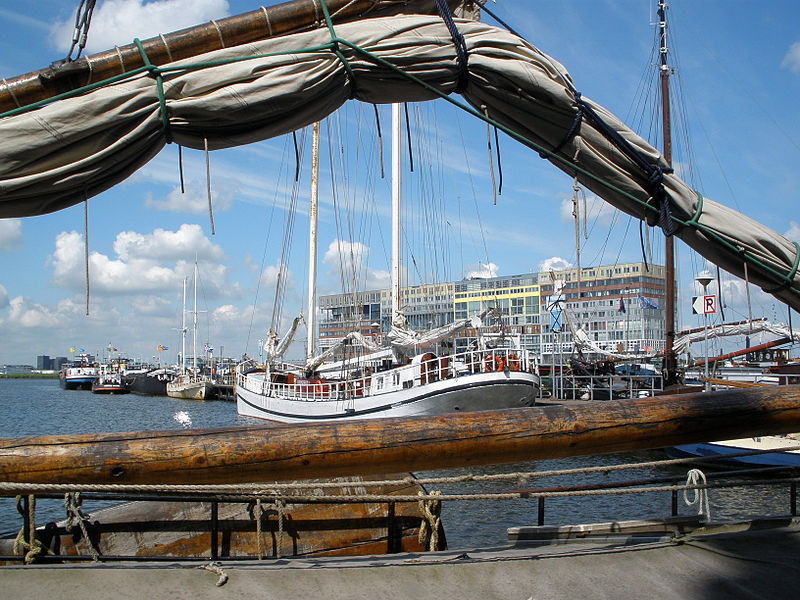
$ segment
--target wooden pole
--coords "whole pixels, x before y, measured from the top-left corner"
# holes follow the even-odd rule
[[[318,0],[294,0],[214,21],[142,41],[143,47],[151,63],[156,66],[196,56],[211,51],[296,32],[324,25],[324,15]],[[55,96],[144,66],[144,62],[137,47],[132,43],[70,62],[58,61],[47,68],[19,76],[0,83],[0,113],[49,99]],[[429,0],[325,0],[333,23],[340,23],[370,16],[385,16],[401,12],[431,13],[435,11],[434,3]],[[461,0],[447,0],[451,7],[460,4]]]
[[[412,471],[494,464],[636,450],[800,430],[800,385],[679,395],[621,401],[589,402],[580,405],[524,408],[440,416],[366,420],[306,425],[281,425],[235,428],[0,439],[0,482],[59,483],[194,484],[258,482]]]

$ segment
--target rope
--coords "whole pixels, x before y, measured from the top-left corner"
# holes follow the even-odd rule
[[[4,76],[2,80],[9,94],[14,101],[18,108],[22,108],[16,96],[7,81],[6,80]]]
[[[419,500],[419,508],[422,518],[419,529],[418,536],[419,543],[424,546],[430,551],[435,551],[443,549],[440,545],[439,532],[441,525],[441,511],[442,503],[440,499],[441,491],[435,491],[430,493],[427,497]],[[426,496],[422,491],[417,494],[421,497]]]
[[[164,91],[162,71],[151,63],[139,38],[135,38],[134,43],[139,51],[141,57],[145,68],[151,77],[155,78],[159,103],[160,115],[164,129],[165,137],[167,143],[172,143],[172,136],[170,128],[168,108],[166,102]]]
[[[82,503],[81,492],[67,492],[64,497],[64,504],[67,514],[66,529],[72,529],[77,524],[80,528],[84,538],[89,548],[89,551],[94,561],[98,561],[100,553],[94,545],[89,535],[86,525],[87,517],[82,513],[81,508]]]
[[[705,474],[700,469],[691,469],[687,475],[687,479],[686,486],[693,486],[684,488],[683,493],[684,500],[687,506],[697,506],[698,510],[698,515],[705,515],[707,521],[711,521],[711,510],[708,497],[708,491],[707,487],[698,487],[701,480],[703,486],[707,486],[707,482]],[[690,488],[694,492],[694,496],[692,500],[689,499],[689,492]]]
[[[88,317],[90,310],[90,284],[89,261],[88,227],[88,198],[85,196],[84,203],[84,248],[85,270],[85,282],[86,304],[86,314]]]
[[[469,80],[468,53],[466,42],[463,36],[458,29],[454,21],[449,5],[446,0],[435,0],[435,5],[451,36],[456,52],[456,58],[459,70],[456,87],[454,88],[455,93],[461,93],[466,90]]]
[[[196,567],[196,568],[209,571],[219,575],[219,577],[215,585],[218,587],[220,587],[225,584],[228,580],[228,575],[223,571],[221,563],[217,562],[210,562],[210,563]]]
[[[35,507],[36,501],[35,496],[31,495],[27,496],[27,512],[23,507],[23,496],[19,495],[16,498],[16,509],[23,518],[23,524],[14,541],[13,548],[13,553],[24,553],[24,564],[32,564],[40,556],[44,554],[53,554],[49,548],[46,549],[36,535],[35,514]],[[28,538],[24,539],[27,532]]]
[[[206,179],[207,187],[208,207],[210,223],[211,234],[215,235],[212,204],[211,182],[210,169],[210,159],[207,139],[204,135],[203,142],[204,140],[204,146],[206,166]]]
[[[282,556],[282,543],[284,528],[284,519],[286,503],[285,500],[277,499],[275,503],[278,519],[278,529],[277,538],[276,557],[279,558]]]

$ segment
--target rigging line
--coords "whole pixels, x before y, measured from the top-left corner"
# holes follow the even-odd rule
[[[208,143],[207,137],[203,136],[205,156],[206,168],[206,178],[207,188],[208,206],[211,234],[215,235],[212,205],[211,180],[210,169],[210,163]]]
[[[489,122],[488,106],[484,105],[480,108],[482,108],[487,120],[486,124],[487,142],[490,175],[492,184],[493,198],[493,205],[497,205],[497,189],[495,181],[491,140],[491,125]]]
[[[292,136],[294,144],[295,156],[296,163],[295,174],[295,181],[299,181],[300,169],[300,152],[298,147],[296,134],[296,130],[292,130]]]
[[[85,270],[85,281],[86,303],[86,316],[89,316],[90,296],[89,260],[88,229],[88,199],[86,189],[84,189],[84,248]]]
[[[501,158],[500,153],[500,149],[498,129],[496,126],[493,126],[494,129],[495,145],[497,157],[498,173],[499,177],[498,194],[502,195],[503,176]]]
[[[490,16],[499,24],[506,29],[511,33],[522,39],[526,38],[517,32],[510,26],[498,17],[495,13],[491,11],[485,6],[487,0],[476,0],[476,3],[482,11],[486,12]]]
[[[185,194],[184,176],[183,165],[182,151],[182,147],[179,143],[177,146],[178,150],[178,165],[180,182],[181,194]]]
[[[70,48],[64,62],[71,62],[80,58],[82,52],[86,44],[92,16],[95,6],[96,0],[80,0],[75,17],[75,25]],[[77,45],[78,51],[74,60],[72,57],[72,53],[75,49]]]
[[[272,206],[267,221],[268,225],[262,252],[262,258],[256,285],[256,289],[248,332],[245,347],[245,352],[249,347],[249,343],[252,332],[258,298],[265,267],[268,246],[271,236],[271,230],[275,211],[278,199],[278,182],[283,179],[284,168],[288,169],[286,160],[281,160],[279,164],[279,172],[275,182]],[[285,136],[282,154],[284,158],[287,156],[288,136]]]
[[[382,137],[379,114],[378,109],[376,104],[373,104],[374,111],[377,130],[379,153],[380,169],[381,175],[381,179],[385,178],[384,168],[383,151]]]
[[[719,266],[716,266],[716,277],[719,297],[718,302],[720,308],[721,318],[723,323],[725,320],[724,310],[723,308],[724,304],[722,296],[723,294],[723,290],[721,285],[720,276],[720,270]]]
[[[465,160],[465,164],[467,169],[470,185],[472,192],[473,201],[475,208],[476,219],[478,223],[482,241],[486,264],[489,264],[488,249],[485,233],[478,206],[477,196],[469,162],[469,158],[466,149],[464,138],[463,130],[461,126],[460,114],[456,111],[456,121],[458,128]]]
[[[407,137],[408,152],[408,156],[410,168],[410,172],[414,173],[413,150],[411,140],[411,135],[409,119],[408,108],[408,103],[404,102],[403,104],[405,116],[406,131]]]

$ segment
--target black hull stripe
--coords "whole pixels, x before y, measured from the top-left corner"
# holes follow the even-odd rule
[[[445,392],[441,391],[430,392],[424,395],[397,402],[387,404],[369,409],[344,413],[324,415],[299,415],[274,411],[260,407],[248,401],[240,395],[237,389],[237,401],[240,401],[259,412],[277,417],[301,419],[306,420],[325,420],[350,419],[356,416],[385,412],[400,406],[410,404],[424,400],[430,397],[446,393],[489,386],[496,386],[500,383],[496,381],[492,382],[467,384],[450,388]],[[512,385],[516,386],[529,384],[532,389],[536,388],[535,382],[521,381],[512,381],[502,382],[503,385]]]

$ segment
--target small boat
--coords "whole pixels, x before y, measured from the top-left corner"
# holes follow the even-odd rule
[[[709,465],[723,467],[739,467],[745,466],[764,467],[779,467],[796,468],[800,467],[800,434],[786,434],[784,435],[772,435],[712,442],[690,444],[672,447],[666,450],[668,455],[676,458],[695,457],[707,459]],[[733,456],[753,451],[770,451],[765,453],[742,456]]]
[[[186,303],[186,282],[184,278],[183,288],[182,335],[181,373],[166,383],[166,395],[172,398],[200,400],[204,400],[210,397],[213,391],[213,383],[205,378],[199,370],[197,364],[197,351],[196,347],[197,327],[197,287],[198,271],[197,262],[194,264],[194,298],[193,323],[193,358],[191,371],[187,372],[185,362],[185,341],[186,327],[185,323]]]
[[[101,367],[101,372],[96,381],[91,386],[92,393],[113,395],[118,394],[126,394],[130,391],[123,381],[120,372],[105,372]]]
[[[59,373],[59,382],[61,387],[68,390],[75,390],[77,389],[90,390],[92,386],[97,380],[99,373],[98,367],[90,362],[87,355],[84,354],[76,361],[63,365]]]

